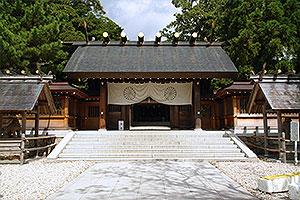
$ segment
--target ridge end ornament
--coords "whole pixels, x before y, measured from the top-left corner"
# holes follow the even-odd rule
[[[129,100],[133,100],[136,96],[136,91],[131,87],[126,87],[123,91],[123,95],[125,99]]]

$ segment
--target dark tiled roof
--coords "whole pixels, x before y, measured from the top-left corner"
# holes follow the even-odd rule
[[[56,92],[60,92],[68,94],[69,93],[73,93],[73,94],[78,96],[80,98],[86,98],[89,96],[87,95],[83,92],[78,89],[71,86],[70,86],[68,82],[54,82],[56,83],[51,83],[49,86],[49,87],[51,91],[51,92],[55,93]]]
[[[264,95],[270,106],[273,110],[290,110],[288,109],[296,110],[300,110],[300,83],[259,83],[259,87],[260,87]]]
[[[218,73],[236,73],[237,70],[233,63],[223,49],[219,46],[212,46],[208,47],[202,46],[122,46],[79,46],[67,64],[64,70],[65,73],[82,72],[96,73],[107,72],[144,72],[148,73],[155,72],[196,72],[207,73],[211,72]]]
[[[253,85],[249,82],[234,82],[232,85],[224,89],[227,90],[238,90],[236,91],[240,90],[245,91],[245,90],[247,91],[251,91],[253,89]]]
[[[26,111],[33,110],[34,107],[40,95],[42,90],[43,90],[44,84],[0,84],[0,110],[5,111]]]
[[[251,79],[255,81],[253,90],[249,99],[248,108],[249,113],[262,113],[262,102],[267,102],[267,109],[269,108],[273,110],[280,110],[284,112],[299,112],[300,108],[300,78],[299,74],[297,75],[290,75],[282,74],[278,75],[265,75],[261,76],[255,75],[257,76],[251,76]]]
[[[232,95],[232,93],[235,93],[240,94],[238,93],[246,94],[244,93],[248,94],[252,91],[253,87],[253,85],[249,82],[235,82],[230,86],[225,88],[217,92],[214,96],[214,98],[223,98],[227,96],[228,95]]]
[[[49,86],[51,91],[76,91],[77,89],[71,86],[70,86],[68,82],[54,82],[56,83],[51,83]]]

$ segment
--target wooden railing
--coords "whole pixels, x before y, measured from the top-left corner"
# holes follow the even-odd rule
[[[246,144],[253,147],[264,150],[272,152],[279,152],[282,150],[278,149],[274,149],[266,148],[258,146],[255,144],[253,144],[249,142],[245,141]],[[281,138],[276,138],[268,137],[252,136],[245,136],[248,138],[260,139],[273,140],[278,140],[276,141],[281,142],[285,139]]]
[[[55,136],[50,136],[32,137],[25,137],[25,134],[22,134],[21,137],[21,141],[20,150],[21,148],[20,157],[20,164],[23,164],[25,160],[24,161],[25,154],[30,152],[32,151],[36,151],[38,156],[39,151],[47,149],[46,150],[46,155],[47,157],[50,152],[50,151],[56,144],[55,142],[51,144],[49,144],[49,140],[51,139],[55,139],[57,137]],[[25,143],[29,143],[27,142],[32,141],[34,140],[36,141],[41,140],[45,140],[45,146],[36,147],[30,148],[25,148]],[[36,143],[37,145],[37,142]]]
[[[11,154],[11,153],[16,154],[14,155],[19,154],[20,156],[19,155],[20,164],[24,164],[25,160],[25,155],[33,151],[36,151],[36,155],[38,156],[40,151],[46,149],[46,157],[50,153],[51,149],[55,147],[56,144],[55,141],[56,136],[51,136],[31,137],[26,137],[24,133],[21,136],[21,140],[12,140],[6,141],[4,140],[0,141],[0,145],[4,146],[17,148],[18,149],[8,150],[3,150],[2,153],[6,153]],[[35,147],[25,147],[29,145],[25,145],[31,141],[36,141],[35,143]],[[44,140],[43,145],[41,146],[37,146],[40,140]]]
[[[296,152],[294,151],[287,151],[286,148],[286,144],[288,143],[292,143],[293,141],[286,139],[285,140],[285,135],[283,131],[282,137],[277,137],[279,138],[273,137],[269,137],[257,136],[256,137],[255,132],[253,136],[245,136],[245,137],[254,139],[254,143],[248,142],[250,141],[245,141],[245,145],[246,144],[255,148],[270,152],[277,152],[282,155],[283,162],[286,163],[286,154],[293,154]],[[269,140],[273,140],[278,141],[278,145],[277,148],[267,148],[260,146],[257,145],[259,139],[267,141]],[[297,151],[297,153],[300,153],[300,151]],[[281,157],[280,154],[279,157]]]

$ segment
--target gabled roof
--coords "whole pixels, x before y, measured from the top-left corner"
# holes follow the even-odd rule
[[[257,113],[262,112],[262,106],[264,103],[271,109],[275,111],[277,110],[281,110],[285,112],[294,112],[300,110],[300,76],[293,76],[279,75],[275,77],[272,75],[265,75],[259,79],[258,77],[252,77],[253,81],[258,81],[254,85],[254,87],[249,100],[248,109],[249,113]]]
[[[71,86],[70,86],[68,82],[53,82],[55,83],[51,83],[49,86],[52,93],[61,93],[73,95],[78,97],[79,98],[88,98],[88,95],[78,89]]]
[[[64,71],[68,76],[73,77],[112,78],[154,78],[167,77],[196,78],[205,77],[209,78],[216,77],[229,77],[238,72],[232,61],[222,48],[221,45],[201,46],[180,45],[174,46],[170,44],[163,44],[158,46],[152,45],[127,45],[123,46],[117,45],[119,43],[111,43],[111,45],[93,45],[79,46],[73,54],[66,66]]]
[[[267,101],[271,108],[271,109],[276,110],[285,110],[287,109],[300,110],[300,82],[298,83],[279,83],[275,84],[269,83],[259,83],[259,86]]]
[[[233,82],[233,84],[228,87],[225,88],[217,92],[214,96],[214,98],[219,98],[223,97],[227,95],[236,94],[248,94],[252,91],[253,87],[253,85],[249,82]]]
[[[224,89],[224,90],[231,91],[252,91],[253,87],[253,85],[249,82],[234,82],[232,85]]]
[[[36,106],[38,102],[40,106],[40,114],[55,114],[55,108],[54,104],[47,81],[35,80],[6,80],[0,79],[0,111],[5,112],[11,112],[30,111],[34,110],[35,104]]]

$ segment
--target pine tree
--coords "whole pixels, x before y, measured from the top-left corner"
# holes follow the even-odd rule
[[[83,20],[87,21],[90,39],[95,36],[97,40],[101,40],[103,31],[109,32],[112,40],[119,39],[119,35],[122,30],[118,25],[108,18],[103,16],[105,13],[99,1],[97,0],[37,0],[33,1],[19,0],[0,0],[0,69],[5,69],[9,68],[15,71],[20,71],[24,69],[33,73],[36,72],[36,63],[46,63],[41,69],[47,72],[50,70],[57,75],[59,80],[63,78],[62,71],[70,56],[75,49],[72,47],[67,47],[62,45],[61,41],[84,41],[85,39],[83,24]]]

